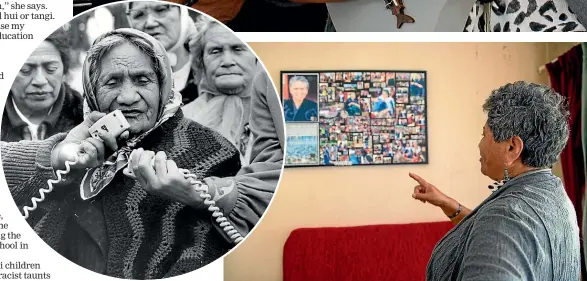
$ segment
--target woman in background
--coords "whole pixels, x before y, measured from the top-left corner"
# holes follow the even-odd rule
[[[573,206],[566,194],[562,181],[549,170],[557,160],[569,137],[568,116],[563,97],[548,87],[522,82],[512,84],[508,84],[494,91],[483,106],[487,119],[479,146],[482,173],[496,182],[493,187],[497,189],[474,210],[468,209],[417,175],[409,175],[419,183],[414,189],[413,198],[439,207],[456,225],[435,246],[427,268],[427,281],[460,280],[580,280],[580,250],[578,225]]]
[[[204,179],[205,183],[219,191],[214,199],[218,201],[227,218],[243,237],[249,234],[264,214],[276,190],[282,172],[284,153],[284,136],[285,132],[280,102],[269,77],[263,71],[253,79],[253,91],[251,99],[252,109],[250,119],[250,127],[252,138],[251,147],[250,164],[242,167],[235,177],[211,177]]]
[[[189,39],[197,34],[196,24],[190,16],[187,8],[168,4],[162,2],[134,1],[125,4],[127,19],[130,25],[130,27],[144,32],[152,36],[162,43],[166,50],[170,61],[173,73],[174,88],[182,94],[182,100],[183,104],[187,104],[194,100],[198,97],[198,90],[196,74],[191,62],[192,58],[187,46]]]
[[[198,98],[183,107],[186,117],[195,121],[218,132],[230,141],[240,152],[242,163],[246,165],[249,158],[251,137],[249,119],[251,112],[251,97],[253,89],[253,81],[259,73],[261,67],[255,54],[230,30],[216,21],[209,21],[199,32],[196,36],[190,39],[189,46],[193,59],[192,64],[201,79],[198,80]]]
[[[65,82],[70,65],[69,45],[68,34],[60,28],[44,40],[32,53],[17,74],[9,93],[3,114],[1,129],[1,140],[10,142],[25,140],[43,140],[55,134],[68,131],[83,121],[83,115],[82,96]]]

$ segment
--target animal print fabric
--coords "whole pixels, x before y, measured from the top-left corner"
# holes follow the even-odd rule
[[[577,20],[576,16],[570,9],[565,0],[494,0],[490,2],[491,8],[491,13],[489,17],[489,25],[492,32],[559,32],[586,31],[585,27]],[[487,18],[484,12],[484,5],[478,2],[471,10],[464,29],[465,32],[481,32],[486,31],[486,22]]]

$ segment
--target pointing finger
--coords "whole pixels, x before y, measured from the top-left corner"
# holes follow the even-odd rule
[[[420,185],[424,186],[428,185],[428,181],[427,183],[424,179],[417,175],[413,173],[409,173],[409,176],[413,179],[417,181]]]

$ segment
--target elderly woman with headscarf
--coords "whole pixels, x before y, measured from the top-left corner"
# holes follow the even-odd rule
[[[211,177],[203,179],[207,185],[221,191],[217,203],[228,219],[243,237],[253,229],[264,213],[270,202],[276,189],[282,170],[284,153],[282,137],[284,131],[282,109],[277,108],[278,98],[273,86],[265,71],[261,70],[256,57],[242,41],[235,36],[233,32],[216,22],[209,22],[197,36],[190,41],[190,49],[193,53],[195,65],[203,76],[200,85],[200,96],[193,102],[184,106],[183,109],[187,117],[216,131],[227,138],[240,151],[243,167],[235,177]]]
[[[173,72],[174,87],[182,96],[182,101],[185,105],[197,98],[198,92],[197,81],[194,81],[196,75],[195,71],[192,67],[190,53],[187,48],[188,39],[196,34],[197,28],[186,7],[167,4],[162,2],[138,1],[125,3],[127,17],[130,27],[144,32],[152,36],[163,44],[168,54]]]
[[[251,130],[252,136],[251,163],[247,166],[242,167],[236,176],[222,178],[211,176],[203,180],[216,191],[213,199],[225,214],[225,217],[242,237],[246,236],[258,222],[265,211],[276,189],[282,169],[284,153],[284,129],[283,116],[279,99],[271,82],[267,75],[258,75],[254,82],[254,89],[252,97],[252,106],[256,109],[251,116]],[[43,159],[42,155],[48,155],[54,146],[55,140],[50,139],[42,141],[29,141],[14,143],[1,142],[2,158],[4,164],[4,172],[10,187],[18,187],[20,191],[14,192],[17,202],[23,201],[23,195],[32,196],[30,192],[24,192],[23,188],[42,184],[53,177],[53,169],[37,169],[37,158]],[[73,134],[80,134],[86,136],[89,128],[103,114],[89,115],[84,123],[73,129]],[[229,242],[230,238],[218,224],[214,224]],[[23,186],[22,181],[30,181]],[[115,141],[107,138],[111,143]]]
[[[36,210],[29,214],[28,222],[42,239],[62,255],[81,266],[102,274],[125,279],[156,279],[178,275],[197,269],[219,258],[230,250],[233,244],[218,233],[212,215],[199,192],[178,168],[186,169],[200,179],[212,176],[223,177],[235,175],[240,168],[238,152],[223,136],[184,117],[180,107],[182,97],[172,88],[171,69],[163,44],[146,34],[133,29],[118,29],[100,36],[93,44],[84,64],[84,79],[86,120],[67,134],[59,134],[49,139],[52,149],[38,149],[35,168],[37,176],[28,179],[15,175],[8,179],[8,185],[18,205],[28,204],[38,188],[44,187],[43,177],[55,170],[62,170],[66,160],[77,160],[65,178]],[[120,110],[130,125],[130,130],[117,140],[103,130],[98,137],[91,137],[87,130],[99,118],[115,110]],[[3,155],[4,166],[10,166],[20,159]],[[81,200],[80,191],[90,194],[91,200]],[[217,191],[210,185],[208,195],[215,197]]]
[[[568,116],[563,97],[547,87],[523,82],[504,85],[492,93],[483,106],[487,117],[479,147],[480,153],[481,173],[497,182],[490,186],[495,191],[474,210],[468,209],[455,200],[442,193],[436,187],[417,175],[409,175],[419,183],[414,189],[413,198],[439,207],[457,225],[440,240],[434,249],[427,268],[427,280],[555,280],[559,281],[580,280],[581,266],[578,223],[573,206],[565,191],[562,181],[549,170],[557,160],[569,138]]]
[[[196,100],[183,106],[186,117],[193,120],[218,132],[225,137],[239,149],[243,163],[247,163],[250,152],[250,140],[249,117],[251,113],[251,94],[253,90],[253,80],[259,73],[261,68],[255,55],[233,32],[215,21],[210,21],[188,44],[194,60],[193,64],[197,73],[200,73],[199,96]]]

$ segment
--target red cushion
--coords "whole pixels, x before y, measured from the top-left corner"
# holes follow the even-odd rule
[[[435,222],[431,223],[420,223],[397,225],[377,225],[350,227],[304,228],[293,230],[284,245],[283,270],[283,281],[327,281],[414,280],[425,280],[426,266],[435,245],[454,225],[450,222]]]

